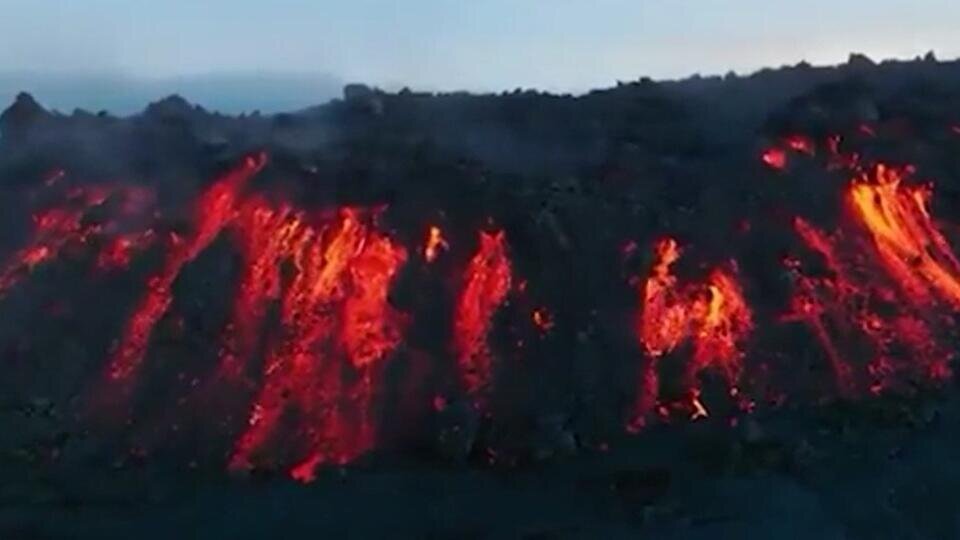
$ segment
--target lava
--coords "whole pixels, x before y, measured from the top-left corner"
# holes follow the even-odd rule
[[[195,202],[189,230],[163,233],[142,220],[155,207],[153,190],[135,186],[71,185],[71,178],[58,171],[41,187],[43,199],[62,198],[33,214],[33,231],[0,273],[0,296],[40,267],[67,259],[92,266],[99,278],[113,278],[138,269],[147,248],[162,258],[130,315],[100,377],[121,390],[104,395],[130,399],[155,327],[170,309],[174,285],[185,268],[222,236],[232,239],[238,275],[223,326],[214,329],[220,347],[217,368],[198,365],[190,380],[198,404],[205,424],[218,423],[231,469],[278,468],[302,483],[313,480],[319,466],[347,464],[394,440],[385,423],[438,416],[438,422],[458,421],[464,403],[485,416],[494,398],[508,415],[518,393],[565,344],[577,344],[570,358],[597,358],[604,350],[641,357],[635,401],[623,412],[615,394],[612,409],[630,414],[629,431],[641,429],[652,417],[700,419],[727,416],[721,401],[729,398],[748,414],[767,380],[770,394],[792,399],[801,377],[825,377],[808,386],[817,398],[852,397],[916,388],[950,378],[960,299],[960,261],[931,211],[933,187],[914,181],[915,168],[864,164],[838,135],[821,144],[795,134],[762,153],[763,163],[775,169],[818,159],[837,188],[839,216],[793,210],[782,227],[750,209],[726,223],[737,239],[775,238],[778,252],[733,260],[711,246],[709,259],[697,260],[695,249],[667,236],[654,244],[652,261],[645,273],[632,270],[644,246],[626,238],[606,237],[590,253],[605,254],[589,261],[599,267],[630,263],[636,306],[624,317],[625,302],[600,297],[581,320],[551,289],[568,284],[554,268],[536,268],[538,254],[513,251],[537,239],[524,234],[511,246],[504,231],[479,231],[475,248],[447,243],[463,234],[431,225],[424,230],[388,232],[380,227],[384,209],[332,205],[315,214],[274,192],[251,194],[247,187],[266,162],[263,156],[249,158],[211,184]],[[498,342],[510,342],[517,359],[530,357],[513,381],[500,375]],[[82,311],[59,298],[40,304],[43,313],[67,322]],[[570,378],[592,392],[606,383],[599,368]],[[500,462],[498,441],[480,436],[476,450]],[[395,284],[399,303],[426,289],[437,298],[416,299],[402,312],[391,303]],[[183,427],[184,398],[160,424]],[[802,348],[800,355],[767,338],[783,330],[783,345]],[[156,414],[146,397],[129,410]],[[676,230],[704,242],[685,219]],[[796,167],[808,182],[817,182],[814,167]],[[499,316],[513,297],[519,299],[508,318]],[[512,255],[529,280],[515,279]],[[563,325],[545,305],[561,309]],[[781,359],[786,373],[769,374]],[[757,197],[782,196],[769,188]],[[778,209],[804,207],[779,201]],[[774,267],[777,275],[757,275]],[[395,238],[414,238],[404,246]]]
[[[763,163],[772,168],[778,170],[782,170],[786,168],[787,162],[787,155],[785,151],[779,148],[771,148],[764,151],[761,156]]]
[[[826,268],[826,273],[811,272],[800,260],[787,260],[795,290],[791,310],[785,319],[802,320],[808,324],[831,364],[840,392],[856,395],[866,390],[875,393],[902,385],[912,380],[920,382],[944,380],[950,373],[949,364],[952,356],[937,337],[951,334],[953,324],[949,315],[958,308],[960,288],[960,265],[946,240],[936,227],[927,209],[930,192],[929,187],[908,185],[905,181],[905,171],[879,164],[856,176],[846,188],[844,214],[840,229],[829,235],[798,216],[794,221],[795,230],[810,251],[818,255]]]
[[[225,332],[219,370],[220,378],[238,383],[244,379],[246,364],[255,352],[268,303],[279,300],[282,287],[280,269],[283,263],[292,259],[315,232],[305,224],[303,216],[285,205],[279,208],[274,208],[261,198],[253,198],[244,205],[235,227],[235,233],[244,261],[243,270],[236,293],[231,320]]]
[[[641,380],[631,425],[634,430],[645,422],[645,418],[657,405],[660,400],[659,360],[678,349],[681,344],[689,342],[692,346],[691,356],[684,371],[683,382],[691,417],[707,416],[707,411],[699,400],[700,391],[697,385],[697,375],[707,369],[717,369],[733,388],[741,374],[745,343],[754,328],[752,314],[736,278],[735,265],[730,263],[731,269],[715,268],[702,283],[681,283],[672,272],[672,266],[682,254],[675,239],[668,238],[658,242],[655,248],[655,260],[649,276],[643,283],[641,289],[641,304],[637,332],[640,343],[649,359],[641,373]]]
[[[534,324],[539,331],[543,334],[550,332],[553,328],[555,324],[552,316],[549,311],[544,308],[538,308],[533,311],[531,318]]]
[[[761,154],[761,161],[772,169],[778,170],[782,170],[786,169],[789,159],[789,152],[799,153],[811,157],[816,155],[816,144],[812,139],[806,136],[798,134],[794,134],[784,137],[781,142],[781,145],[768,148]]]
[[[871,234],[876,250],[888,272],[914,301],[930,302],[936,300],[960,309],[960,264],[944,238],[933,223],[927,208],[931,192],[926,186],[904,186],[901,170],[880,165],[875,167],[872,174],[865,173],[852,184],[848,192],[850,205],[861,223]]]
[[[786,137],[784,142],[791,150],[812,156],[815,155],[815,144],[811,139],[803,135],[796,134]]]
[[[493,354],[488,342],[488,336],[492,327],[495,313],[505,301],[510,290],[512,281],[512,270],[507,251],[506,237],[503,231],[480,233],[479,249],[470,261],[465,271],[463,287],[458,297],[454,322],[454,348],[464,390],[478,405],[482,402],[491,382],[493,363]]]
[[[136,254],[149,248],[156,241],[156,236],[153,230],[149,229],[143,232],[129,233],[118,235],[108,242],[99,253],[97,261],[97,268],[104,271],[124,270],[128,268],[132,259]]]
[[[172,247],[160,272],[148,280],[146,294],[128,320],[121,340],[109,363],[107,374],[109,381],[127,381],[138,371],[154,327],[167,310],[172,300],[171,288],[183,268],[216,239],[219,234],[235,217],[237,201],[244,186],[265,164],[266,158],[262,155],[245,158],[242,164],[224,175],[209,187],[198,199],[194,213],[194,227],[189,236]]]
[[[0,298],[35,269],[58,258],[63,249],[73,243],[85,244],[95,235],[102,232],[103,224],[85,219],[92,210],[102,205],[116,189],[99,186],[73,187],[66,195],[66,199],[59,204],[36,213],[32,217],[33,229],[32,236],[28,244],[12,256],[0,272]],[[49,178],[62,179],[66,173],[62,171],[58,171]]]
[[[423,254],[426,262],[431,263],[435,261],[441,252],[450,248],[444,237],[440,228],[432,225],[429,229],[426,243]]]
[[[264,237],[251,245],[268,247],[251,260],[268,263],[259,268],[251,264],[249,275],[255,276],[263,271],[272,272],[270,261],[275,265],[280,257],[291,260],[294,269],[292,278],[282,286],[280,335],[268,354],[264,370],[264,380],[251,410],[247,429],[235,443],[230,468],[245,469],[257,463],[275,433],[282,431],[280,419],[290,410],[300,418],[294,439],[302,457],[290,473],[299,480],[311,480],[313,470],[322,463],[344,464],[372,449],[376,434],[375,402],[382,366],[400,342],[405,318],[389,304],[389,291],[394,276],[406,260],[406,250],[373,228],[373,216],[353,208],[342,209],[336,219],[318,229],[261,212],[261,219],[273,222],[280,227],[264,228]],[[275,276],[269,277],[267,288],[252,292],[254,299],[277,292]],[[244,280],[260,287],[258,279]]]

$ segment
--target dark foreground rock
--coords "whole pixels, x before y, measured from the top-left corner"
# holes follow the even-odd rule
[[[959,400],[936,396],[914,401],[885,400],[865,405],[830,405],[815,413],[783,411],[753,420],[750,429],[732,430],[705,420],[683,428],[658,430],[619,442],[610,450],[595,449],[575,458],[559,459],[525,467],[471,467],[393,460],[324,471],[314,484],[300,485],[280,476],[236,478],[152,463],[118,463],[108,466],[58,460],[30,460],[27,453],[5,455],[0,472],[0,530],[5,538],[252,538],[318,536],[344,538],[513,538],[536,539],[611,538],[717,539],[724,538],[783,539],[948,539],[960,536],[960,514],[953,501],[960,482]]]

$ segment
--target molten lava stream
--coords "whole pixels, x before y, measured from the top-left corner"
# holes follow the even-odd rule
[[[237,240],[244,258],[244,268],[236,294],[231,318],[224,335],[218,374],[218,382],[242,382],[245,378],[246,364],[255,351],[264,321],[266,307],[269,303],[280,299],[282,286],[280,270],[283,263],[290,260],[303,249],[305,242],[309,242],[316,232],[304,222],[304,217],[285,205],[276,209],[260,198],[253,198],[244,205],[235,227]]]
[[[877,252],[890,275],[916,300],[929,303],[935,299],[960,310],[960,264],[946,240],[933,223],[927,207],[931,193],[927,188],[904,185],[901,171],[880,164],[874,170],[872,176],[864,174],[852,184],[848,193],[850,205],[863,227],[867,229],[873,238]]]
[[[267,458],[273,437],[282,435],[279,423],[286,411],[295,411],[300,419],[293,446],[301,450],[302,460],[290,473],[299,480],[310,481],[314,468],[323,463],[345,464],[373,448],[376,435],[374,409],[383,365],[401,341],[404,318],[389,305],[388,296],[392,281],[407,257],[405,250],[372,228],[373,217],[353,208],[342,209],[337,219],[318,231],[296,219],[276,222],[273,231],[281,236],[257,244],[269,248],[249,260],[264,262],[291,259],[296,272],[281,295],[281,334],[267,356],[263,385],[254,402],[246,431],[236,441],[230,463],[231,469],[246,469]],[[251,275],[260,272],[252,266],[247,269]],[[254,291],[253,298],[265,296],[262,292]]]
[[[717,369],[725,378],[733,391],[742,370],[743,347],[753,328],[752,314],[733,272],[720,268],[714,269],[703,283],[681,284],[670,268],[682,255],[675,240],[669,238],[658,242],[654,249],[656,257],[650,275],[643,283],[641,289],[641,303],[637,329],[638,339],[648,358],[641,372],[640,382],[629,428],[633,432],[645,425],[647,418],[660,402],[659,360],[686,342],[692,343],[692,353],[684,371],[683,384],[687,402],[680,404],[661,404],[665,406],[681,405],[694,418],[709,414],[699,399],[698,374],[708,369]]]
[[[809,275],[797,260],[788,261],[796,288],[791,318],[804,321],[810,326],[831,362],[842,392],[857,394],[866,389],[874,393],[896,386],[908,386],[911,379],[918,382],[943,380],[949,375],[950,349],[937,338],[955,334],[951,317],[960,303],[960,266],[952,250],[933,222],[927,209],[930,192],[927,188],[905,185],[902,170],[879,165],[854,179],[846,189],[845,215],[840,229],[829,236],[799,217],[795,221],[795,230],[810,250],[820,255],[828,271],[826,275]]]
[[[505,232],[480,232],[478,251],[470,261],[465,271],[463,287],[457,301],[454,323],[454,348],[463,388],[477,406],[483,406],[492,376],[493,354],[488,343],[488,338],[495,313],[505,301],[511,288],[512,276],[511,262],[508,257]]]
[[[184,266],[195,258],[214,241],[219,234],[235,217],[237,201],[244,186],[265,165],[266,157],[262,155],[247,157],[240,166],[230,171],[208,188],[199,198],[194,212],[194,229],[188,237],[172,246],[161,271],[148,280],[146,294],[128,320],[118,347],[110,359],[107,371],[107,379],[112,383],[128,383],[140,368],[153,328],[167,310],[171,302],[171,288]]]

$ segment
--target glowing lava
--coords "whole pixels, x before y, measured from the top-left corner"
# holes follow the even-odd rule
[[[441,229],[435,226],[431,226],[428,231],[428,235],[424,249],[424,259],[429,263],[434,262],[442,251],[449,249],[449,246],[443,236]]]
[[[268,304],[281,299],[281,266],[292,259],[316,233],[305,224],[303,216],[285,205],[276,209],[260,198],[253,198],[245,204],[236,223],[235,232],[244,260],[244,268],[236,294],[231,321],[227,326],[223,342],[219,372],[220,378],[237,383],[243,381],[247,362],[255,352]]]
[[[735,265],[731,264],[732,271],[716,267],[703,283],[681,284],[670,268],[682,255],[675,240],[666,238],[655,245],[655,260],[649,276],[643,283],[641,289],[642,304],[638,321],[638,338],[649,359],[641,373],[641,381],[630,429],[635,430],[644,424],[646,416],[656,407],[660,399],[659,359],[678,349],[681,344],[689,342],[692,346],[691,356],[684,370],[684,386],[688,402],[683,406],[688,409],[691,417],[707,416],[707,411],[699,400],[700,391],[697,385],[697,375],[707,369],[718,369],[732,388],[740,376],[745,342],[753,329],[752,314],[735,277]]]
[[[511,287],[512,279],[511,263],[507,253],[506,237],[503,231],[493,232],[481,232],[478,250],[466,268],[463,287],[458,299],[454,323],[454,348],[464,389],[479,406],[492,380],[493,354],[488,343],[488,339],[494,315],[506,299]]]
[[[98,255],[97,264],[98,269],[106,271],[127,269],[136,253],[144,251],[157,239],[152,229],[139,233],[128,233],[117,236],[108,242]]]
[[[770,148],[761,154],[761,159],[763,163],[772,168],[778,170],[782,170],[786,168],[787,162],[787,155],[784,150],[777,148]]]
[[[292,439],[299,463],[290,472],[296,479],[309,482],[316,467],[323,463],[342,464],[352,460],[374,447],[376,422],[374,408],[382,367],[401,340],[404,317],[390,306],[388,296],[392,280],[407,258],[405,250],[373,228],[373,216],[353,208],[342,209],[334,221],[317,229],[303,223],[301,218],[284,211],[276,213],[254,208],[250,217],[263,224],[255,238],[251,235],[248,274],[241,289],[249,298],[238,305],[241,324],[251,327],[262,314],[262,299],[277,295],[281,288],[281,330],[267,357],[263,383],[252,408],[247,429],[236,443],[230,465],[234,469],[244,469],[264,460],[273,435],[282,435],[281,419],[291,411],[300,419]],[[288,283],[279,283],[275,266],[287,259],[294,269]]]
[[[903,183],[902,171],[880,164],[869,174],[864,174],[853,183],[848,192],[850,206],[861,223],[871,234],[878,254],[889,273],[913,300],[927,303],[938,300],[960,309],[960,265],[947,242],[933,223],[927,208],[931,192],[928,187],[908,186]]]
[[[33,231],[31,239],[26,246],[12,256],[0,273],[0,298],[38,267],[57,259],[65,248],[72,244],[86,244],[92,236],[102,234],[105,224],[85,219],[91,211],[103,205],[112,194],[119,193],[123,196],[134,188],[119,188],[100,186],[85,186],[71,188],[66,194],[66,199],[60,204],[32,215]],[[59,171],[50,177],[57,180],[64,178],[65,172]],[[56,182],[46,182],[47,187],[52,186]]]
[[[787,260],[796,287],[789,319],[802,320],[809,325],[832,365],[840,392],[856,394],[866,390],[876,393],[889,388],[909,386],[910,381],[921,382],[942,380],[950,375],[949,362],[952,356],[937,339],[953,330],[948,314],[960,307],[960,265],[947,242],[933,222],[927,209],[930,188],[905,184],[903,170],[878,165],[855,178],[846,189],[845,214],[840,230],[828,235],[801,218],[795,218],[795,229],[810,250],[821,258],[828,273],[812,273],[798,259]]]
[[[188,237],[173,245],[161,271],[147,282],[147,293],[128,321],[119,345],[109,364],[107,372],[110,381],[127,381],[135,374],[140,366],[154,327],[167,310],[171,302],[171,287],[183,268],[216,239],[219,234],[235,217],[237,201],[244,186],[266,163],[265,155],[246,158],[240,166],[230,171],[212,185],[200,196],[195,209],[194,228]]]
[[[555,304],[566,274],[536,267],[538,252],[517,262],[531,281],[515,279],[511,253],[504,231],[479,232],[475,253],[459,242],[451,248],[444,233],[458,239],[462,231],[443,231],[437,225],[393,235],[380,228],[382,210],[343,206],[317,214],[277,201],[279,194],[248,195],[246,187],[265,164],[264,156],[249,158],[208,187],[196,202],[190,230],[167,241],[139,220],[153,204],[153,191],[135,187],[69,187],[69,178],[59,171],[44,187],[66,199],[33,215],[33,235],[0,272],[0,297],[36,269],[62,258],[94,265],[107,279],[140,266],[130,264],[143,251],[154,245],[162,261],[128,319],[104,374],[117,391],[109,397],[130,398],[156,326],[173,303],[172,289],[185,268],[222,235],[231,235],[237,254],[238,282],[220,336],[218,366],[188,374],[196,394],[217,397],[195,409],[226,429],[220,443],[230,445],[229,468],[280,468],[299,481],[312,481],[317,467],[350,463],[378,447],[393,434],[380,431],[384,423],[439,414],[442,423],[459,415],[467,402],[483,415],[502,404],[505,416],[520,390],[563,345],[583,345],[588,359],[595,350],[642,355],[636,400],[629,406],[631,432],[641,428],[656,414],[667,418],[723,417],[725,395],[743,406],[768,379],[787,381],[781,388],[771,383],[771,392],[784,396],[798,388],[786,378],[812,376],[826,379],[810,386],[817,397],[858,396],[914,387],[950,377],[960,304],[960,261],[929,211],[932,188],[911,182],[912,169],[862,165],[858,155],[839,152],[842,139],[833,136],[821,146],[800,135],[778,139],[760,158],[774,170],[817,157],[828,171],[851,171],[838,193],[841,211],[829,229],[795,216],[791,228],[765,222],[761,213],[735,217],[736,238],[778,239],[772,243],[789,254],[762,251],[744,270],[761,271],[784,258],[776,276],[742,275],[736,261],[680,268],[692,255],[671,237],[654,244],[650,270],[631,281],[638,304],[629,321],[610,332],[601,326],[624,320],[621,299],[598,298],[594,305],[576,295]],[[613,237],[597,240],[605,249],[577,253],[607,253],[613,260],[588,261],[601,267],[630,262],[632,268],[644,246]],[[410,253],[414,259],[399,299],[410,291],[439,295],[426,302],[411,302],[410,316],[391,305],[391,291]],[[518,372],[520,385],[501,376],[497,343],[500,338],[515,345],[510,352],[535,359]],[[776,291],[752,307],[784,315],[758,322],[744,294]],[[500,461],[497,439],[478,439],[477,449]],[[146,424],[155,413],[146,401],[128,400]],[[603,369],[585,374],[583,388],[601,388]],[[59,299],[38,305],[69,323]],[[784,359],[785,374],[755,374]],[[510,311],[518,317],[497,317],[513,297],[521,300]],[[435,378],[424,372],[448,360]],[[560,325],[543,303],[559,309]],[[459,263],[463,273],[439,275]],[[812,181],[811,167],[794,167]],[[427,314],[407,333],[412,317]],[[573,313],[573,300],[590,318]],[[697,239],[697,229],[684,225],[685,233]],[[414,238],[405,248],[395,238]]]
[[[784,142],[791,150],[811,156],[815,155],[815,143],[809,138],[802,135],[794,134],[796,135],[791,135],[785,138]]]

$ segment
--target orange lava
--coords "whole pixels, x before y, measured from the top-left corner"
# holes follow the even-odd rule
[[[429,229],[426,244],[424,248],[424,259],[429,263],[434,262],[442,251],[449,249],[449,245],[444,238],[441,229],[435,226],[431,226]]]
[[[511,287],[512,279],[511,263],[507,253],[506,237],[504,231],[492,232],[481,232],[478,250],[467,266],[464,277],[464,283],[457,302],[454,324],[454,347],[464,391],[479,405],[491,381],[493,365],[493,354],[487,341],[494,315],[506,299]]]
[[[266,157],[262,155],[246,158],[240,166],[230,171],[208,188],[199,198],[194,212],[194,228],[189,236],[173,246],[160,272],[148,281],[146,294],[128,320],[118,348],[110,360],[107,372],[108,379],[114,381],[126,381],[134,375],[140,366],[153,329],[171,304],[171,287],[183,268],[216,239],[219,234],[235,217],[237,201],[244,186],[265,164]]]
[[[220,378],[236,382],[243,381],[247,362],[255,352],[268,304],[280,299],[282,286],[280,269],[283,262],[292,260],[294,254],[299,253],[316,232],[304,223],[304,217],[286,205],[275,209],[266,201],[259,198],[254,198],[244,204],[236,223],[235,232],[244,260],[243,270],[235,297],[231,320],[224,334],[219,370]]]
[[[405,250],[373,227],[374,215],[352,208],[342,209],[336,219],[318,229],[304,223],[301,216],[254,207],[247,216],[260,226],[245,228],[249,243],[247,272],[236,312],[238,328],[255,326],[262,317],[262,299],[280,295],[281,329],[266,358],[263,383],[251,411],[247,429],[235,443],[230,468],[246,469],[262,461],[273,436],[281,430],[281,419],[289,412],[298,416],[295,438],[301,461],[290,471],[297,480],[310,481],[317,465],[347,463],[371,449],[375,441],[374,407],[383,365],[401,341],[404,317],[390,306],[388,296],[392,281],[407,257]],[[283,260],[292,264],[292,276],[283,284],[275,271]]]
[[[913,300],[928,303],[938,300],[960,309],[960,264],[945,239],[933,223],[927,208],[931,192],[927,186],[904,186],[902,174],[898,169],[878,165],[870,174],[864,174],[853,183],[848,192],[850,207],[859,220],[872,236],[876,249],[887,271]]]
[[[806,322],[819,342],[834,371],[839,389],[845,393],[879,392],[890,388],[908,386],[910,381],[921,382],[942,380],[950,374],[949,364],[952,354],[942,346],[937,338],[953,331],[950,313],[960,307],[960,266],[951,248],[932,220],[927,208],[930,192],[928,187],[907,185],[903,170],[879,165],[853,179],[845,193],[845,213],[840,229],[831,234],[824,233],[801,218],[795,218],[795,229],[810,250],[820,256],[828,272],[814,275],[797,260],[788,261],[795,289],[791,312],[787,318]]]
[[[656,257],[649,276],[643,283],[641,289],[641,305],[637,330],[639,341],[649,359],[642,373],[633,419],[633,428],[639,427],[660,402],[658,365],[659,359],[678,349],[682,343],[691,343],[691,355],[685,369],[684,384],[689,399],[685,406],[691,417],[707,416],[707,411],[700,402],[696,376],[705,369],[718,369],[733,388],[740,375],[745,341],[753,330],[752,314],[736,278],[735,265],[731,264],[731,270],[716,268],[708,276],[704,282],[681,284],[670,268],[679,259],[681,252],[675,240],[668,238],[657,243],[655,250]]]

